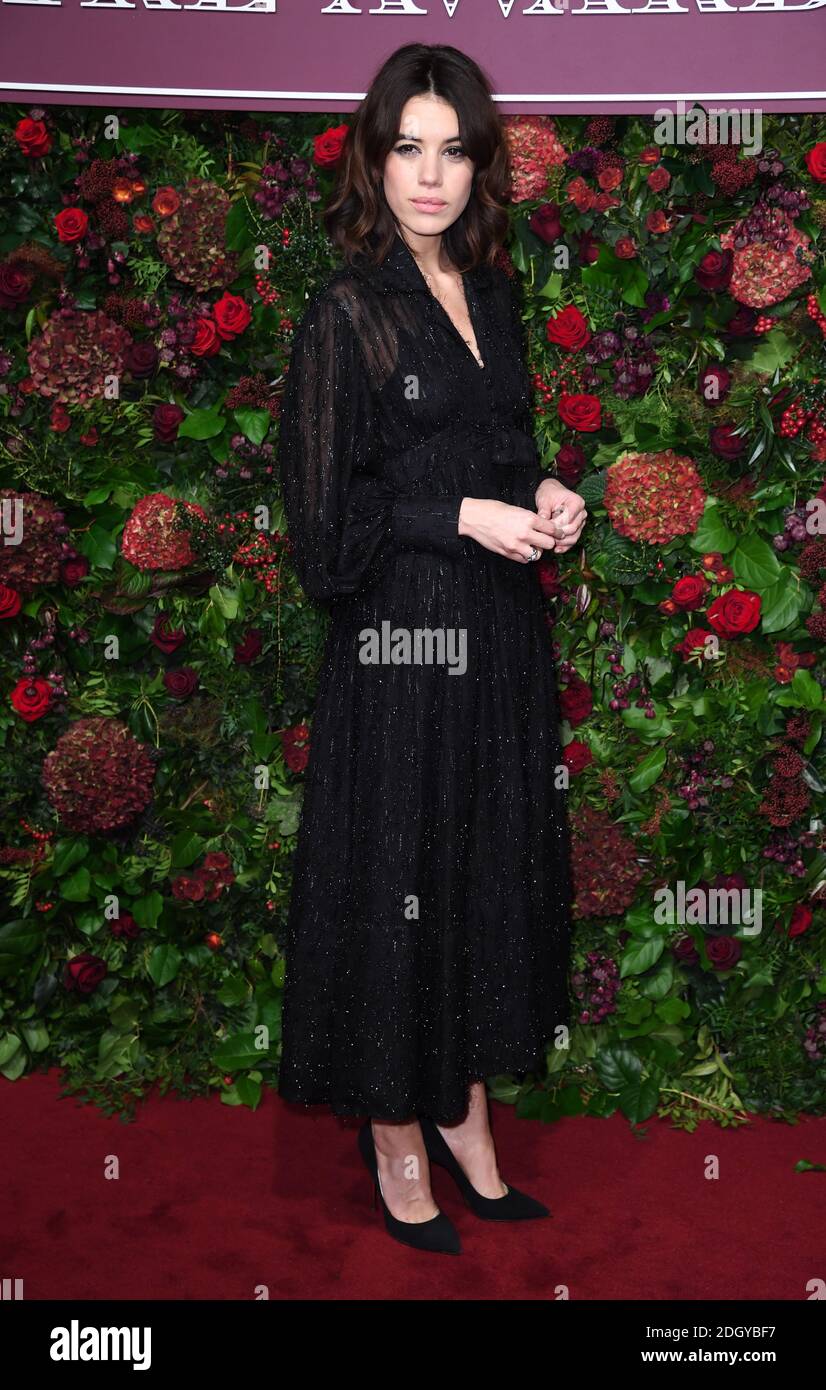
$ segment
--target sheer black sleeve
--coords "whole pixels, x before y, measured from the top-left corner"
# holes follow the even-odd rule
[[[531,407],[532,389],[526,359],[527,354],[526,333],[517,294],[508,276],[502,270],[503,290],[506,300],[506,312],[523,371],[524,383],[524,405],[515,417],[515,423],[532,438],[536,435]],[[538,451],[536,470],[526,470],[519,476],[518,504],[535,511],[535,492],[540,482],[550,474],[540,466]]]
[[[371,454],[373,399],[360,345],[347,311],[337,299],[321,290],[310,302],[295,333],[281,408],[278,461],[294,566],[306,594],[317,601],[331,602],[375,581],[397,550],[434,550],[458,559],[466,553],[466,538],[458,534],[458,515],[463,497],[403,496],[371,472]]]

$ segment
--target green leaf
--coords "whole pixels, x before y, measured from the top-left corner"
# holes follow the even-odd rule
[[[649,788],[660,776],[665,766],[666,760],[666,750],[664,746],[658,745],[638,764],[634,771],[628,778],[628,785],[635,794],[640,794]]]
[[[795,672],[791,683],[782,690],[775,700],[778,705],[788,705],[802,707],[808,709],[817,709],[823,702],[823,692],[821,686],[813,678],[805,668],[799,668]]]
[[[744,368],[762,372],[773,373],[779,368],[786,365],[795,354],[795,346],[780,329],[775,329],[765,335],[750,357],[743,362]]]
[[[539,298],[552,303],[559,299],[562,285],[562,275],[558,272],[554,272],[549,277],[542,289],[538,291]]]
[[[88,900],[90,896],[90,888],[91,880],[89,870],[84,866],[80,866],[67,878],[60,885],[60,895],[64,900],[79,902]]]
[[[147,894],[134,900],[130,905],[129,909],[137,923],[144,929],[155,929],[163,907],[163,898],[159,892],[153,890]]]
[[[60,840],[56,843],[52,869],[53,873],[59,877],[63,875],[78,862],[86,857],[89,847],[88,840],[83,837],[72,837]]]
[[[168,943],[157,946],[151,954],[147,967],[148,973],[158,987],[162,987],[171,981],[177,976],[181,962],[181,955],[177,948]]]
[[[213,585],[209,590],[209,596],[225,620],[232,621],[237,617],[239,604],[238,591],[217,585]]]
[[[192,864],[201,853],[205,842],[202,837],[189,830],[185,829],[175,836],[170,846],[171,856],[171,868],[178,869],[185,868]]]
[[[182,437],[203,440],[213,438],[221,433],[227,423],[225,418],[217,409],[208,410],[204,409],[191,412],[180,425],[178,431],[178,437]]]
[[[701,553],[716,552],[727,554],[736,544],[736,536],[721,520],[716,500],[709,496],[696,530],[689,538],[689,546],[693,551]]]
[[[624,978],[629,975],[642,974],[652,966],[661,957],[665,944],[663,936],[659,936],[644,940],[631,939],[627,944],[621,960],[620,977]]]
[[[583,499],[587,507],[592,508],[600,504],[604,496],[607,480],[607,472],[604,470],[592,473],[581,479],[575,489]]]
[[[789,572],[782,569],[776,553],[768,543],[755,533],[740,538],[731,557],[731,565],[739,584],[759,592],[773,587],[783,574],[790,580]]]
[[[265,409],[246,407],[239,407],[234,412],[236,420],[241,431],[248,440],[257,446],[263,443],[272,422],[272,418],[269,411]]]
[[[764,633],[777,632],[795,624],[802,610],[806,606],[807,598],[800,588],[794,582],[790,573],[780,579],[773,585],[763,591],[761,606],[761,628]]]
[[[258,1067],[268,1054],[266,1050],[255,1046],[256,1034],[252,1032],[244,1032],[235,1034],[227,1038],[216,1048],[213,1059],[216,1065],[224,1071],[233,1072]]]
[[[36,919],[15,919],[0,927],[0,977],[10,974],[23,963],[23,958],[41,947],[44,936],[44,929]]]
[[[602,549],[595,562],[595,569],[598,561],[606,581],[624,585],[634,585],[646,577],[648,566],[639,547],[634,546],[630,541],[612,530],[603,542]]]

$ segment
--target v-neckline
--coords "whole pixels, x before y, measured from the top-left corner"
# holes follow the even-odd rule
[[[478,371],[482,372],[486,371],[486,361],[480,363],[472,349],[441,302],[431,289],[415,257],[404,239],[397,233],[398,237],[408,256],[426,291],[471,359]],[[461,276],[469,318],[478,348],[481,342],[481,335],[478,322],[474,320],[474,309],[477,304],[474,287],[466,278],[470,272],[463,272]]]

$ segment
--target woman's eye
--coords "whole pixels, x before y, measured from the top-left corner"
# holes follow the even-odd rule
[[[460,158],[464,158],[465,154],[463,147],[459,146],[455,146],[450,148],[445,152],[452,156],[455,155]]]
[[[458,145],[446,149],[445,153],[453,158],[461,159],[465,157],[465,152],[462,146]],[[404,154],[411,151],[418,153],[419,147],[411,143],[404,143],[395,147],[395,153]]]

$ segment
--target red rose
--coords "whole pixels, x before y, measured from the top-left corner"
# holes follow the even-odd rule
[[[642,165],[654,165],[658,163],[661,157],[661,148],[655,145],[653,146],[647,146],[641,151],[638,162]]]
[[[43,716],[51,705],[52,689],[49,683],[41,677],[23,677],[16,684],[11,694],[11,703],[16,712],[27,722],[34,722]]]
[[[721,364],[707,366],[700,374],[698,387],[704,402],[708,406],[714,406],[724,400],[729,391],[732,379],[731,374],[727,368]]]
[[[175,213],[180,205],[180,198],[176,190],[170,186],[163,186],[156,191],[151,204],[152,209],[158,216],[165,218]]]
[[[697,949],[692,937],[688,934],[680,934],[672,944],[672,953],[678,961],[687,965],[696,965],[700,959]]]
[[[158,366],[158,350],[153,343],[146,341],[137,342],[133,341],[126,350],[124,357],[124,367],[135,380],[143,380],[151,376]]]
[[[561,716],[574,726],[582,722],[591,714],[593,707],[593,696],[590,686],[575,672],[571,677],[566,688],[559,693],[559,705]]]
[[[14,309],[28,299],[33,281],[32,276],[23,271],[19,266],[12,264],[2,264],[0,268],[0,307],[7,310]]]
[[[575,775],[579,773],[593,761],[593,755],[588,745],[581,741],[575,739],[568,743],[563,750],[563,761],[571,773]]]
[[[595,431],[601,428],[601,411],[599,399],[591,394],[563,394],[558,403],[558,413],[563,423],[579,431]]]
[[[558,596],[562,591],[562,586],[560,582],[558,564],[549,551],[545,551],[535,567],[541,590],[544,596],[549,599]]]
[[[531,231],[547,244],[553,244],[562,234],[561,211],[559,205],[552,203],[545,203],[536,208],[528,220],[528,226]]]
[[[813,178],[819,182],[826,183],[826,141],[820,141],[807,152],[805,158],[806,166]]]
[[[108,967],[103,960],[86,951],[77,955],[67,962],[64,971],[64,986],[68,990],[85,997],[92,994],[108,972]]]
[[[213,314],[220,336],[226,340],[231,339],[243,332],[251,321],[252,315],[250,307],[242,297],[225,292],[221,299],[213,307]]]
[[[119,917],[110,922],[110,933],[117,938],[135,939],[139,934],[141,929],[130,912],[126,911],[120,913]]]
[[[588,232],[583,232],[579,238],[578,243],[578,258],[581,264],[592,264],[597,261],[601,243],[597,240]]]
[[[21,611],[22,599],[17,590],[0,582],[0,620],[14,617]]]
[[[43,121],[24,118],[17,123],[15,130],[15,137],[22,153],[28,157],[42,157],[51,150],[51,138]]]
[[[734,433],[735,425],[729,422],[716,426],[710,431],[709,442],[711,451],[721,458],[727,460],[733,460],[739,457],[746,447],[744,437]]]
[[[305,770],[309,757],[309,728],[302,724],[290,728],[284,729],[281,733],[283,755],[287,766],[290,770],[297,773]]]
[[[690,575],[677,580],[672,591],[672,598],[677,608],[683,611],[689,611],[701,607],[710,586],[705,577],[701,575]]]
[[[198,316],[196,331],[191,350],[194,355],[206,357],[215,355],[220,351],[221,343],[215,322],[210,318]]]
[[[606,192],[616,188],[622,183],[623,175],[623,168],[616,165],[612,165],[602,168],[597,176],[597,182],[602,190]]]
[[[647,215],[645,224],[647,229],[654,234],[661,234],[667,232],[670,227],[669,217],[663,209],[656,209]]]
[[[576,484],[581,478],[586,466],[586,459],[583,449],[578,444],[563,444],[557,452],[554,462],[557,476],[567,488],[575,489]]]
[[[797,903],[792,912],[789,926],[788,935],[791,938],[801,935],[809,928],[813,919],[813,912],[806,904]],[[823,145],[824,151],[826,151],[826,144]]]
[[[347,124],[342,124],[314,137],[314,157],[316,164],[322,167],[329,167],[338,163],[348,134],[348,128]]]
[[[177,900],[200,901],[206,896],[207,885],[205,880],[197,875],[189,875],[181,874],[174,879],[171,885],[172,894]]]
[[[71,418],[64,404],[58,402],[51,407],[50,416],[50,428],[56,432],[65,432],[71,427]]]
[[[579,350],[589,342],[591,335],[583,315],[575,305],[568,305],[559,313],[549,318],[546,327],[546,334],[548,341],[570,351]]]
[[[59,239],[62,243],[69,244],[79,241],[86,233],[88,226],[88,216],[81,208],[69,207],[56,214],[54,219]]]
[[[754,328],[758,317],[758,311],[753,307],[743,304],[739,304],[731,318],[727,320],[723,334],[728,337],[737,337],[748,336]]]
[[[228,870],[232,864],[228,854],[222,851],[211,851],[205,855],[202,868],[210,870]]]
[[[163,683],[168,692],[176,699],[183,700],[189,697],[197,687],[199,680],[198,674],[192,667],[179,667],[164,673]]]
[[[674,651],[681,655],[684,661],[689,661],[696,653],[704,654],[707,640],[710,635],[707,629],[695,628],[689,630],[681,642],[674,645]]]
[[[262,635],[260,630],[256,628],[249,628],[242,641],[234,647],[234,658],[237,664],[249,664],[260,655],[262,648]]]
[[[755,630],[760,620],[761,602],[759,594],[733,589],[715,599],[709,607],[706,616],[714,631],[723,637],[730,638]]]
[[[733,258],[730,250],[718,251],[713,250],[706,253],[695,270],[695,279],[702,288],[708,291],[717,291],[725,289],[730,283],[733,265]]]
[[[667,169],[662,165],[657,165],[647,176],[647,183],[651,190],[656,193],[663,191],[671,183],[671,177]]]
[[[637,253],[637,247],[632,237],[628,236],[622,236],[617,241],[614,248],[617,257],[623,259],[630,259],[636,257]]]
[[[152,632],[149,635],[149,639],[158,649],[167,654],[172,654],[185,641],[186,635],[183,628],[173,628],[168,613],[158,613],[155,618]]]
[[[721,971],[731,969],[736,965],[741,955],[741,946],[738,939],[724,935],[711,938],[707,940],[706,947],[709,959],[716,970]]]
[[[179,427],[185,416],[184,410],[175,403],[164,403],[155,407],[152,417],[153,428],[156,439],[164,443],[171,443],[176,439]]]
[[[61,562],[61,579],[63,583],[70,587],[77,585],[89,572],[90,567],[88,559],[84,556],[75,554],[70,556]]]

